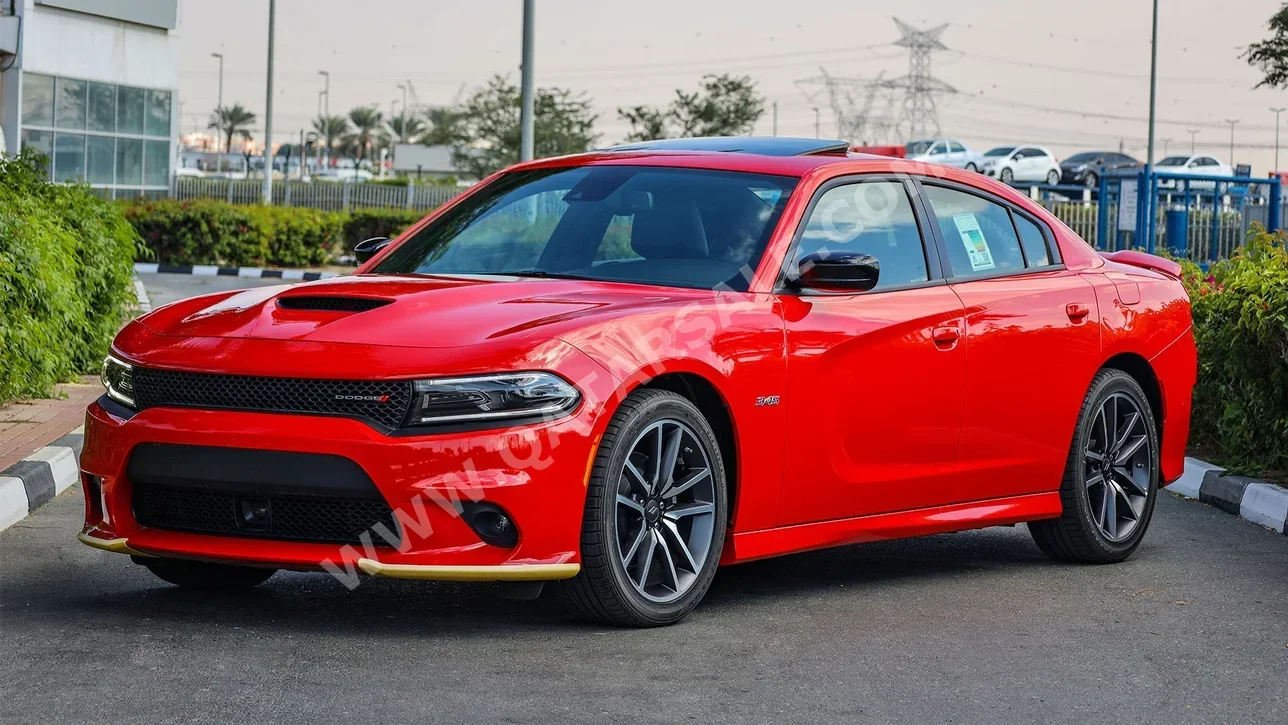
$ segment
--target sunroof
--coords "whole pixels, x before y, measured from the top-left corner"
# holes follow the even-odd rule
[[[683,151],[738,152],[769,156],[789,156],[823,154],[845,154],[850,146],[846,141],[808,138],[768,137],[704,137],[695,138],[665,139],[631,143],[603,149],[610,152],[629,151]]]

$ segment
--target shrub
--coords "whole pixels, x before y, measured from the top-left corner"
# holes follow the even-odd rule
[[[51,386],[76,374],[96,372],[112,338],[134,303],[132,262],[142,246],[137,235],[114,205],[94,197],[87,187],[50,184],[43,169],[44,159],[28,153],[13,159],[0,159],[0,401],[46,395]]]
[[[1210,453],[1232,470],[1281,477],[1288,469],[1288,354],[1288,233],[1270,233],[1255,224],[1246,243],[1229,259],[1214,264],[1206,274],[1194,263],[1183,261],[1184,281],[1191,300],[1199,362],[1198,381],[1195,389],[1191,441],[1198,449]]]
[[[125,207],[125,215],[161,264],[214,264],[224,266],[305,266],[326,263],[339,243],[342,221],[339,215],[306,208],[249,206],[238,206],[215,200],[162,201],[128,203]]]
[[[381,209],[359,209],[346,214],[342,234],[345,251],[351,251],[354,245],[364,240],[374,237],[384,237],[393,238],[425,216],[427,212]]]

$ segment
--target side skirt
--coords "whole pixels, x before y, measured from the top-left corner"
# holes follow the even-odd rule
[[[1058,491],[1004,498],[804,524],[734,534],[726,545],[721,563],[730,564],[779,555],[837,546],[982,528],[1058,517],[1062,511]]]

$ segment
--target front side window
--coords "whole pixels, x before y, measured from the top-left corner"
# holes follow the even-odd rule
[[[976,195],[948,188],[928,185],[924,187],[926,196],[939,225],[954,276],[988,275],[1024,269],[1025,263],[1019,240],[1006,207]]]
[[[986,152],[985,157],[1005,157],[1010,155],[1015,149],[1014,147],[997,147]]]
[[[880,266],[877,290],[929,280],[922,239],[909,198],[903,185],[894,181],[872,181],[838,186],[825,192],[818,200],[805,224],[787,273],[794,274],[803,258],[811,254],[845,252],[866,254],[876,258]]]
[[[469,197],[389,254],[374,271],[385,274],[476,274],[563,277],[709,289],[724,285],[744,291],[797,181],[793,178],[743,173],[674,168],[591,166],[527,171],[508,174]]]
[[[1173,156],[1165,158],[1158,163],[1157,166],[1162,167],[1180,167],[1185,165],[1189,158],[1184,156]]]

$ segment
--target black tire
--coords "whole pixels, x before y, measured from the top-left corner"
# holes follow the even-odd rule
[[[1090,171],[1084,178],[1084,185],[1089,188],[1098,188],[1099,182],[1099,178],[1096,173]]]
[[[221,564],[175,559],[148,557],[134,557],[134,562],[145,567],[162,580],[180,587],[206,591],[232,591],[248,589],[263,583],[276,573],[276,569]]]
[[[968,162],[963,169],[969,172],[978,172],[978,166],[973,162]]]
[[[1008,167],[1003,167],[999,173],[999,180],[1005,183],[1013,182],[1014,176],[1013,170]]]
[[[557,593],[567,606],[581,618],[625,627],[653,627],[674,624],[686,616],[705,595],[715,574],[722,550],[727,523],[727,482],[717,439],[706,419],[693,403],[678,394],[661,390],[644,389],[635,391],[623,401],[608,425],[601,441],[590,476],[581,537],[582,568],[577,577],[557,583]],[[619,488],[622,484],[625,464],[635,442],[651,425],[664,420],[680,421],[688,427],[703,448],[709,462],[714,507],[711,540],[705,558],[685,590],[673,601],[661,603],[649,600],[637,590],[623,562],[617,534]]]
[[[1050,170],[1046,176],[1046,183],[1053,186],[1058,184],[1060,180],[1060,173],[1054,170]]]
[[[1132,377],[1120,370],[1104,369],[1095,376],[1082,406],[1066,466],[1060,492],[1063,511],[1059,518],[1027,523],[1029,530],[1038,547],[1051,558],[1061,561],[1102,564],[1120,562],[1128,558],[1139,545],[1148,527],[1157,496],[1159,443],[1156,425],[1145,393]],[[1148,453],[1147,484],[1139,484],[1147,489],[1143,495],[1133,491],[1142,502],[1141,509],[1136,515],[1134,527],[1123,539],[1115,540],[1109,537],[1098,522],[1098,513],[1088,481],[1088,447],[1095,444],[1098,410],[1117,394],[1132,400],[1140,414]]]

